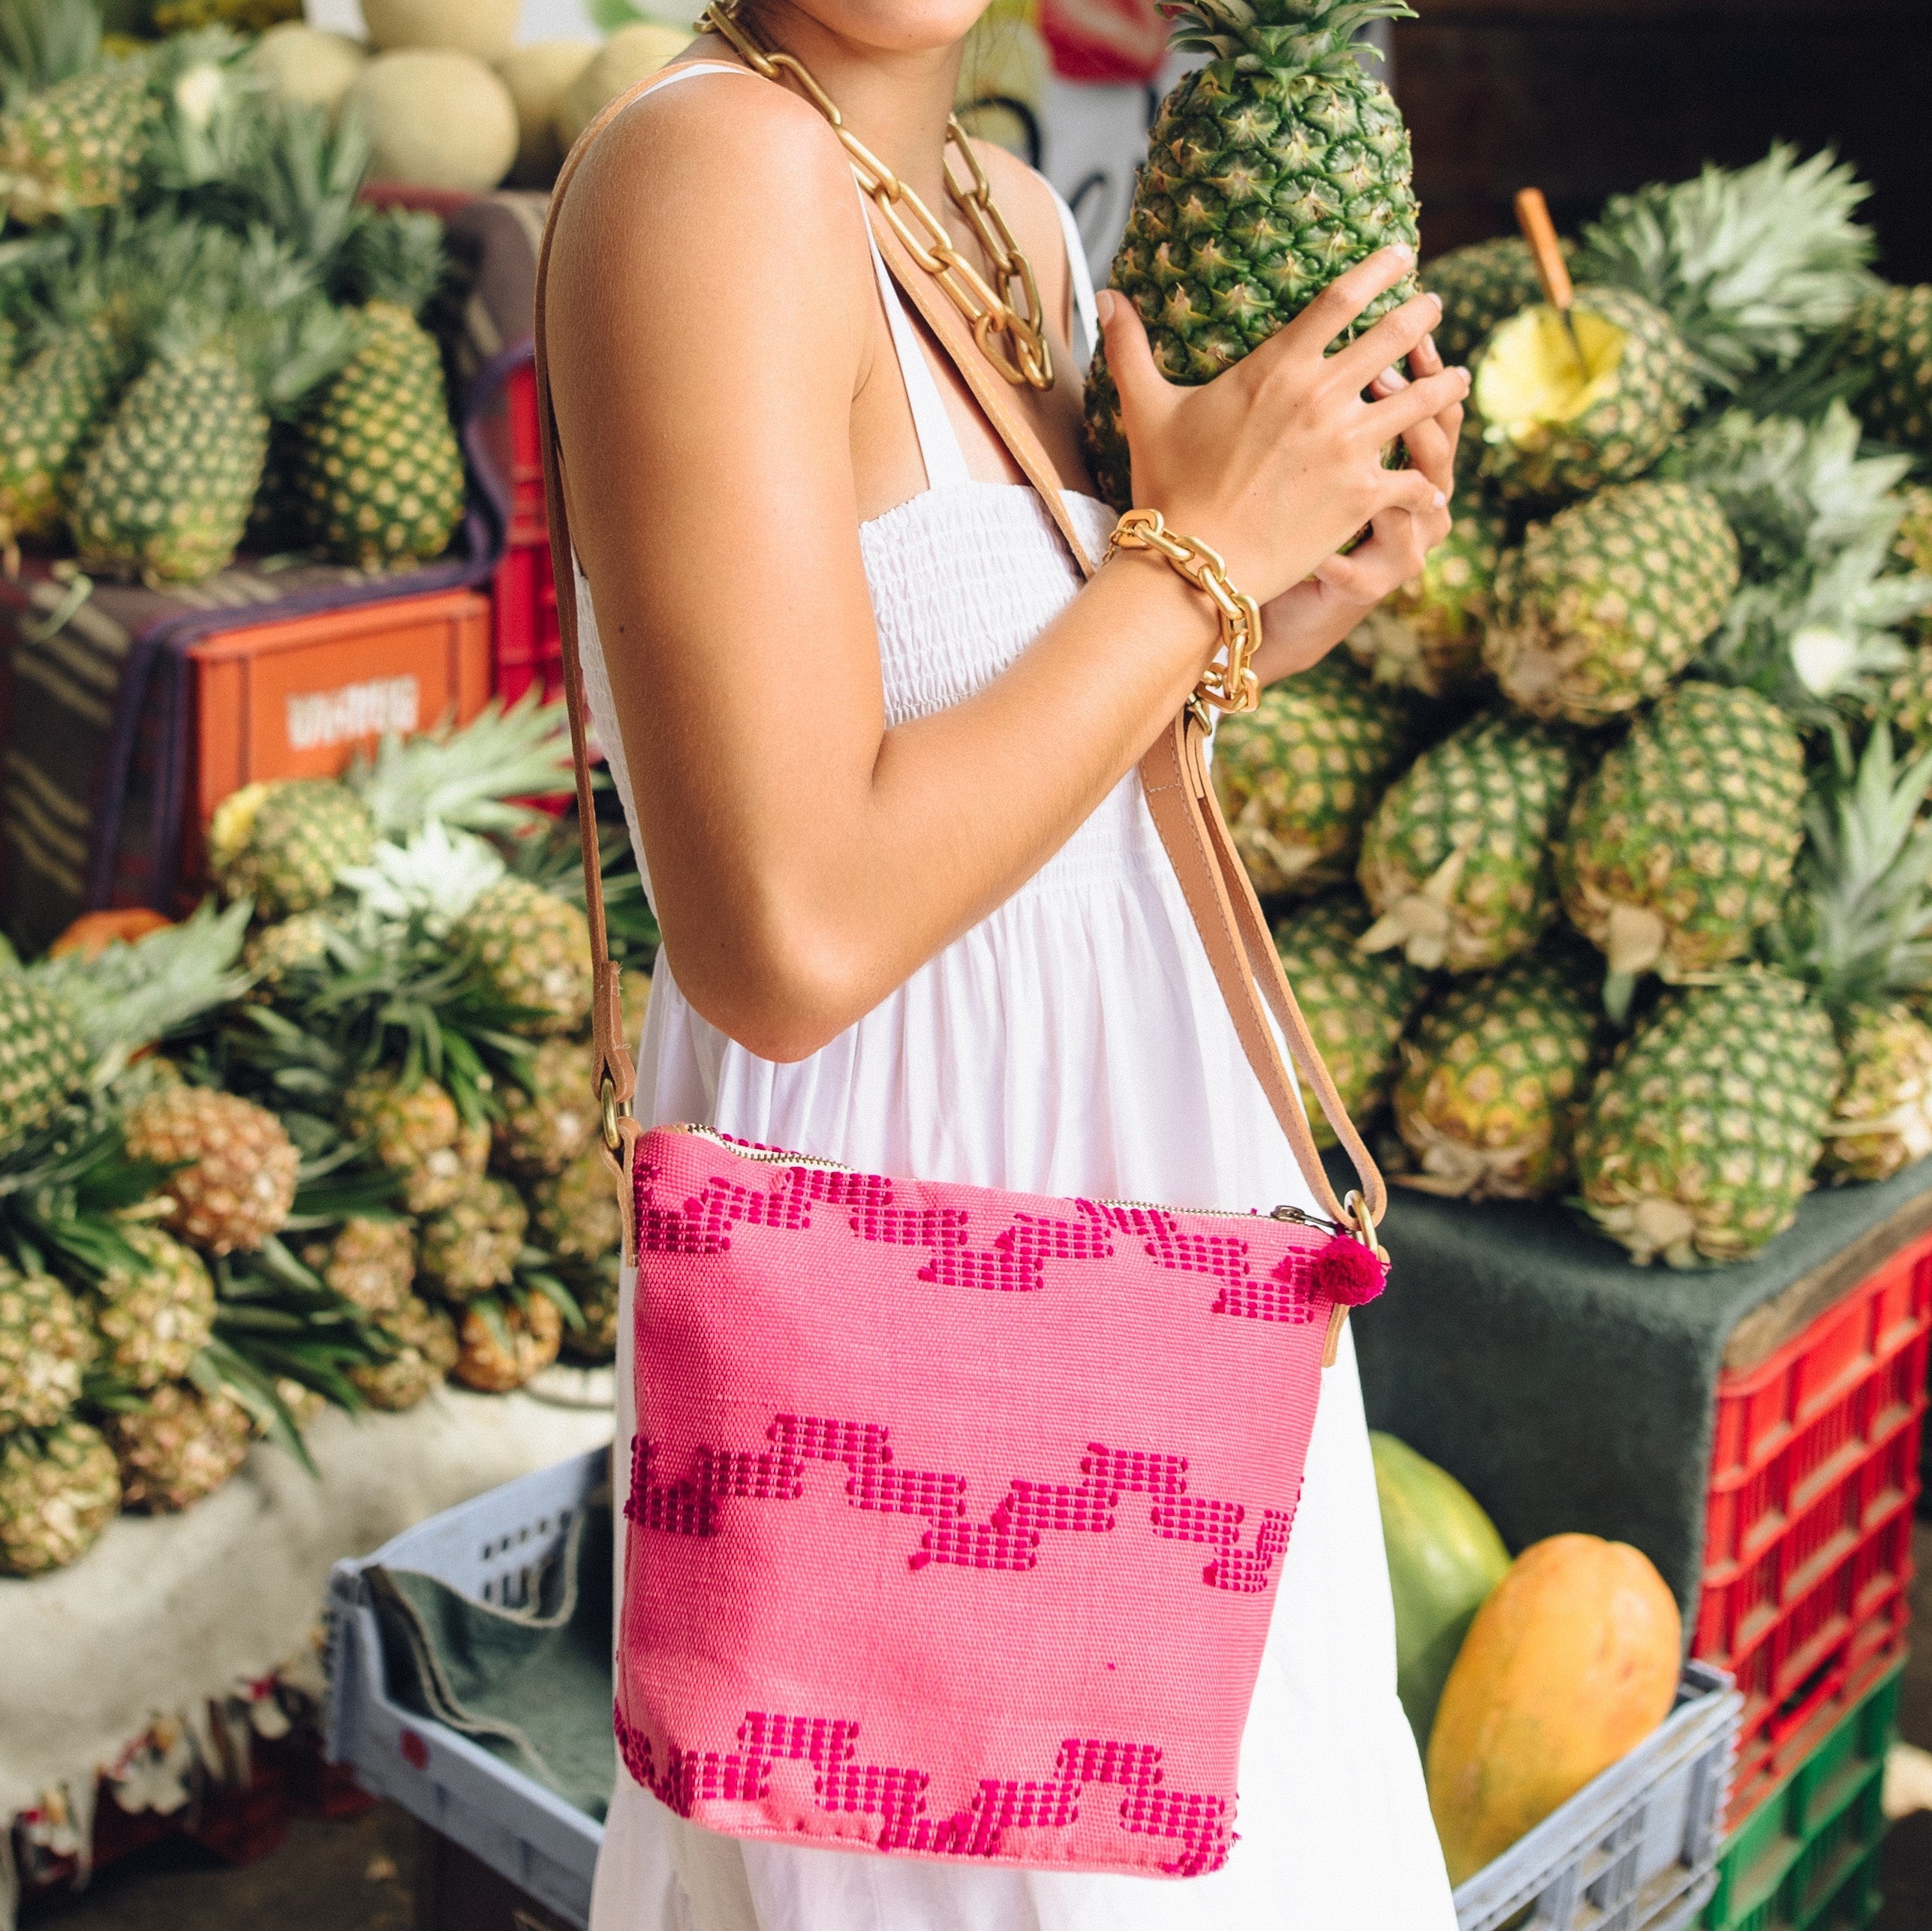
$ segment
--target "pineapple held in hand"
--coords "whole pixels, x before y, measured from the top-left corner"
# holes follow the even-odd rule
[[[1560,1190],[1570,1178],[1570,1140],[1604,1031],[1588,955],[1570,940],[1481,975],[1450,982],[1428,1009],[1402,1048],[1404,1068],[1394,1094],[1397,1131],[1414,1161],[1413,1170],[1392,1175],[1417,1190],[1454,1198],[1539,1199]]]
[[[433,559],[447,550],[465,512],[465,472],[450,416],[440,349],[417,317],[434,293],[444,270],[442,225],[432,216],[397,212],[371,219],[351,236],[344,251],[348,275],[363,296],[353,353],[299,422],[296,477],[311,538],[336,561],[373,569]]]
[[[1213,767],[1214,785],[1238,850],[1258,894],[1308,895],[1346,880],[1352,869],[1364,825],[1384,788],[1411,754],[1418,735],[1416,708],[1404,692],[1375,687],[1338,654],[1265,690],[1256,711],[1225,717],[1216,732]]]
[[[111,422],[89,451],[73,492],[68,519],[83,568],[157,582],[197,582],[227,565],[243,537],[266,459],[271,411],[290,408],[339,363],[348,350],[348,329],[284,248],[262,230],[244,244],[214,232],[183,236],[179,269],[185,280],[150,337],[149,364],[124,396]]]
[[[1583,1204],[1602,1229],[1628,1249],[1635,1263],[1684,1268],[1748,1259],[1789,1225],[1811,1181],[1842,1069],[1830,1018],[1794,979],[1749,968],[1712,983],[1667,991],[1597,1080],[1576,1136],[1575,1156]]]
[[[1111,278],[1146,323],[1155,364],[1170,381],[1199,384],[1242,359],[1342,273],[1383,246],[1419,239],[1408,135],[1386,87],[1365,72],[1351,43],[1369,22],[1410,15],[1402,0],[1184,0],[1172,7],[1176,50],[1207,53],[1208,63],[1185,76],[1160,109]],[[1115,388],[1102,356],[1097,356],[1085,391],[1088,456],[1097,488],[1118,510],[1132,503],[1129,457]],[[1356,325],[1364,329],[1415,293],[1411,278],[1377,299]]]

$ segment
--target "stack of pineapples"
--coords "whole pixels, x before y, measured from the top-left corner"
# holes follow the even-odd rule
[[[242,56],[248,44],[224,27],[206,28],[130,54],[104,52],[94,0],[12,0],[0,19],[0,209],[32,244],[0,253],[0,542],[72,546],[85,570],[162,583],[195,581],[226,565],[243,541],[375,569],[435,558],[448,548],[464,513],[464,476],[438,344],[418,319],[446,274],[441,224],[427,215],[376,212],[357,200],[369,161],[368,139],[353,118],[333,128],[325,110],[271,97]]]
[[[1573,247],[1574,333],[1542,299],[1527,250],[1512,239],[1455,251],[1424,273],[1446,305],[1439,341],[1475,371],[1452,534],[1422,573],[1317,670],[1290,681],[1220,730],[1216,783],[1257,889],[1276,904],[1281,955],[1357,1115],[1389,1115],[1385,1155],[1409,1185],[1465,1198],[1571,1196],[1638,1261],[1693,1265],[1747,1256],[1788,1225],[1816,1173],[1836,1182],[1882,1178],[1932,1150],[1932,841],[1921,820],[1932,775],[1932,492],[1908,481],[1932,456],[1932,290],[1886,289],[1869,272],[1873,239],[1854,218],[1864,190],[1842,165],[1777,149],[1761,164],[1614,200]],[[1184,338],[1190,321],[1169,291],[1163,325]],[[1201,181],[1226,181],[1226,154],[1200,158]]]

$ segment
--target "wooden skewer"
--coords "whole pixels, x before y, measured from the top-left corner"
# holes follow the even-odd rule
[[[1575,290],[1543,191],[1534,187],[1519,190],[1514,201],[1518,224],[1532,255],[1547,301],[1561,316],[1580,370],[1587,377],[1588,366],[1575,327],[1572,311]]]

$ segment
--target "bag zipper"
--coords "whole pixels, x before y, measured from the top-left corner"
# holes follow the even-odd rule
[[[1277,1205],[1263,1217],[1253,1211],[1216,1208],[1175,1208],[1170,1204],[1097,1197],[1095,1205],[1118,1209],[1184,1214],[1196,1217],[1214,1217],[1246,1221],[1261,1217],[1327,1232],[1332,1235],[1350,1235],[1350,1230],[1339,1223],[1292,1205]],[[718,1146],[739,1159],[763,1164],[850,1174],[860,1170],[835,1160],[750,1147],[703,1125],[681,1123],[667,1126],[664,1130],[699,1137]]]

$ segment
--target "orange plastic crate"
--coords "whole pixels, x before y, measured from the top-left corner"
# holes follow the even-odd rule
[[[194,691],[190,720],[194,792],[185,829],[184,878],[198,882],[205,871],[205,829],[221,800],[245,784],[265,780],[334,775],[389,730],[406,733],[450,718],[465,723],[480,712],[490,696],[490,603],[477,591],[455,590],[367,603],[329,612],[226,631],[191,648]]]

